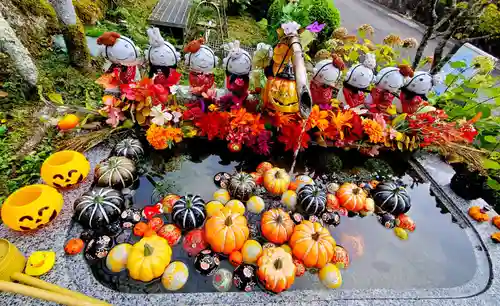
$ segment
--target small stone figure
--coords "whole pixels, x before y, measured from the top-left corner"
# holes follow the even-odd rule
[[[131,39],[114,32],[104,32],[97,40],[98,45],[102,46],[101,55],[108,61],[105,65],[105,72],[112,73],[118,69],[118,74],[120,82],[124,84],[140,80],[141,77],[138,66],[143,62],[139,50]]]
[[[205,39],[201,38],[191,42],[184,48],[185,56],[185,62],[189,70],[189,83],[191,87],[191,92],[195,95],[200,96],[214,86],[215,80],[213,70],[217,66],[219,59],[210,47],[203,45]]]
[[[387,111],[392,105],[394,99],[397,95],[398,91],[403,87],[406,78],[413,77],[414,72],[408,65],[401,65],[397,67],[387,67],[380,70],[375,79],[375,86],[366,100],[366,105],[371,114],[380,113],[387,117],[388,115]]]
[[[374,76],[373,70],[376,65],[376,60],[374,55],[370,53],[365,55],[364,62],[355,65],[350,68],[347,73],[340,99],[345,108],[359,108],[364,106],[365,98],[365,92],[373,80]]]
[[[314,68],[314,73],[310,83],[310,87],[313,103],[319,105],[321,109],[331,109],[331,100],[335,98],[334,93],[336,85],[338,84],[342,76],[342,72],[346,66],[343,61],[337,54],[333,54],[331,59],[320,60]]]
[[[408,79],[404,86],[402,87],[400,97],[400,103],[397,104],[397,108],[398,112],[407,113],[411,114],[417,111],[424,101],[427,101],[427,95],[433,87],[435,85],[442,82],[442,77],[439,73],[433,76],[430,73],[421,71],[417,71],[412,78]]]
[[[147,32],[149,39],[149,48],[145,50],[146,59],[149,65],[149,77],[154,79],[154,83],[161,85],[166,89],[170,90],[170,86],[177,84],[180,80],[181,74],[176,70],[178,62],[180,59],[180,53],[176,51],[173,45],[163,39],[158,28],[154,27],[147,30]]]

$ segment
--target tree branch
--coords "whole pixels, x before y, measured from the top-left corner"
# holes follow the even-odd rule
[[[414,70],[415,69],[416,69],[421,60],[424,51],[427,45],[430,38],[434,32],[436,22],[438,17],[436,11],[437,4],[438,4],[440,0],[433,0],[429,2],[429,8],[431,12],[431,23],[427,28],[422,38],[418,48],[416,52],[415,58],[412,66]]]

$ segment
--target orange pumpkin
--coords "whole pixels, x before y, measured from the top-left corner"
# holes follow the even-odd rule
[[[72,129],[76,127],[79,123],[79,119],[76,115],[72,114],[66,114],[62,119],[58,121],[57,125],[60,130],[64,131]]]
[[[289,240],[293,232],[294,224],[290,217],[290,215],[283,210],[279,208],[269,210],[263,213],[261,220],[261,230],[263,235],[267,240],[276,244],[282,244]]]
[[[256,171],[256,172],[262,175],[263,175],[269,170],[273,168],[273,165],[271,163],[267,162],[262,162],[257,166]]]
[[[65,246],[64,249],[67,255],[74,255],[79,253],[83,250],[84,246],[84,243],[82,239],[78,238],[73,238],[68,241]]]
[[[365,208],[365,203],[367,195],[363,189],[352,183],[343,183],[340,187],[336,194],[340,203],[340,205],[350,211],[356,212],[360,211]]]
[[[338,199],[336,195],[329,193],[327,195],[327,208],[331,209],[332,210],[337,210],[340,208],[340,204]]]
[[[235,267],[236,267],[243,263],[243,257],[241,252],[239,251],[234,251],[233,253],[232,251],[229,257],[229,262]]]
[[[258,267],[257,276],[264,285],[266,289],[275,293],[279,293],[291,287],[295,280],[296,266],[294,265],[292,256],[283,249],[279,247],[269,248],[264,250],[262,255],[257,262]]]
[[[144,222],[138,222],[134,227],[133,231],[134,235],[141,237],[143,237],[146,231],[150,230],[149,225]]]
[[[492,219],[492,224],[496,226],[499,230],[500,228],[500,217],[498,214],[496,217],[495,215]]]
[[[243,216],[237,213],[233,212],[228,208],[224,207],[207,220],[205,226],[205,230],[207,241],[210,245],[212,250],[216,252],[223,253],[228,255],[235,251],[240,250],[247,239],[249,235],[249,230],[247,224],[247,219]]]
[[[302,221],[300,225],[295,226],[294,231],[290,239],[289,244],[291,246],[294,257],[302,261],[306,267],[310,268],[314,267],[317,268],[321,268],[331,261],[336,243],[334,239],[330,234],[327,228],[323,227],[319,222]]]
[[[468,213],[471,218],[478,222],[482,222],[487,221],[489,220],[489,216],[486,213],[482,212],[481,208],[477,206],[471,206],[473,207],[469,208]]]
[[[285,192],[288,188],[290,183],[290,177],[284,169],[277,168],[273,168],[269,170],[264,174],[264,186],[266,190],[270,193],[274,195],[280,195]]]

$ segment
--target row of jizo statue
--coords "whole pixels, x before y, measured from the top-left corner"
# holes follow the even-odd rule
[[[340,57],[333,53],[332,58],[322,60],[315,64],[314,70],[309,84],[313,103],[324,109],[332,108],[332,99],[338,97],[342,108],[354,109],[357,113],[380,113],[386,116],[396,112],[415,113],[427,99],[426,95],[441,78],[422,71],[413,72],[409,66],[386,67],[375,73],[376,62],[374,54],[366,54],[363,62],[351,66],[343,76],[344,63]],[[224,45],[227,55],[221,63],[226,75],[226,87],[236,104],[248,98],[250,78],[255,77],[251,70],[264,71],[268,81],[261,94],[266,107],[286,113],[293,113],[299,111],[299,105],[294,78],[291,53],[287,47],[280,43],[274,48],[263,43],[259,43],[252,57],[247,51],[241,48],[239,41]],[[107,72],[111,72],[118,68],[121,83],[126,83],[141,80],[140,66],[149,65],[149,77],[154,79],[154,83],[163,85],[166,89],[179,82],[180,76],[176,69],[182,55],[174,46],[162,37],[158,28],[150,28],[147,32],[149,39],[149,45],[144,51],[144,57],[131,39],[114,32],[107,32],[100,36],[97,41],[102,48],[100,54],[108,60]],[[219,64],[219,59],[211,48],[204,44],[203,38],[188,43],[184,49],[184,61],[189,70],[189,82],[193,95],[200,96],[215,86],[214,70]]]

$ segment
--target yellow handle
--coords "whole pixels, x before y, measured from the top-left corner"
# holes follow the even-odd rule
[[[89,302],[89,303],[103,305],[110,305],[105,302],[85,295],[81,293],[69,290],[70,289],[64,288],[59,286],[28,275],[18,272],[16,272],[11,275],[11,279],[28,285],[60,294],[77,299]]]
[[[0,291],[15,293],[31,297],[53,302],[66,305],[73,306],[79,306],[96,305],[90,302],[76,299],[76,298],[40,289],[24,285],[6,281],[0,281]]]

